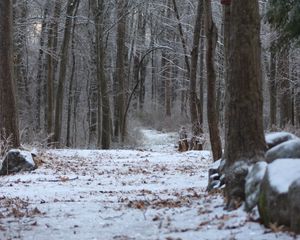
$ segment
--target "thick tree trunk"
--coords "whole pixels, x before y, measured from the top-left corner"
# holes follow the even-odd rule
[[[226,84],[226,120],[225,149],[224,158],[226,162],[225,168],[226,184],[225,194],[228,208],[233,208],[237,206],[236,203],[244,199],[244,184],[246,175],[248,170],[247,165],[263,160],[266,147],[263,129],[262,106],[263,106],[262,89],[261,62],[260,31],[260,22],[258,0],[232,0],[230,23],[230,38],[228,56],[228,78]]]
[[[0,3],[0,70],[0,135],[0,141],[5,141],[10,140],[6,143],[13,147],[19,147],[20,145],[19,130],[17,108],[16,97],[16,89],[15,82],[13,78],[13,60],[12,58],[13,54],[12,25],[12,0],[2,0]]]
[[[214,62],[215,52],[217,40],[217,29],[212,19],[211,0],[205,0],[206,21],[205,27],[206,31],[207,44],[206,53],[207,75],[207,110],[210,139],[214,162],[222,157],[222,148],[220,136],[219,132],[219,128],[217,112],[216,105],[216,76]]]
[[[68,0],[67,7],[65,25],[65,30],[60,55],[60,62],[59,75],[57,93],[56,97],[55,120],[54,133],[53,140],[54,138],[54,143],[58,146],[60,145],[61,137],[63,108],[64,100],[64,89],[66,77],[67,68],[69,57],[69,45],[71,37],[72,24],[73,18],[72,20],[72,16],[74,16],[74,11],[76,7],[79,2],[79,0]]]

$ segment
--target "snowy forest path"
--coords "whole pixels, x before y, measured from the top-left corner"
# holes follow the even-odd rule
[[[43,164],[33,172],[2,177],[0,184],[0,239],[93,239],[108,240],[112,239],[123,240],[134,239],[138,240],[175,239],[197,240],[202,239],[274,239],[275,235],[257,223],[252,221],[241,209],[228,213],[223,211],[223,197],[219,194],[208,195],[205,190],[207,183],[207,172],[211,162],[209,151],[191,151],[183,153],[178,153],[174,147],[177,134],[161,133],[151,130],[143,130],[144,142],[142,149],[136,150],[48,150],[39,157]],[[293,239],[286,234],[278,233],[281,239]]]

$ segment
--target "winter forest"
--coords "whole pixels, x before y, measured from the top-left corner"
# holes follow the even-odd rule
[[[300,228],[300,0],[294,0],[121,0],[0,0],[0,153],[2,161],[0,172],[0,239],[61,239],[167,239],[296,239]]]

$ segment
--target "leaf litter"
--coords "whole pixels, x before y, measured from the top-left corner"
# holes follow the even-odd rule
[[[192,151],[179,154],[174,147],[176,140],[176,133],[162,133],[152,130],[143,130],[144,140],[144,145],[136,150],[40,150],[39,157],[39,168],[31,172],[2,177],[0,183],[0,239],[37,239],[41,240],[54,239],[75,239],[108,240],[112,239],[123,240],[131,239],[138,240],[162,240],[237,239],[262,240],[281,239],[285,240],[296,239],[291,234],[280,231],[281,227],[271,226],[274,231],[269,231],[248,215],[241,208],[235,211],[229,212],[224,211],[223,197],[220,191],[209,195],[205,192],[207,181],[207,171],[212,162],[209,151]]]

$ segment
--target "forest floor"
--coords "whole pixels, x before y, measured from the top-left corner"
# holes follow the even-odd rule
[[[274,232],[265,228],[240,209],[230,212],[224,211],[223,199],[220,194],[207,194],[205,190],[207,183],[207,173],[211,160],[209,151],[193,151],[182,153],[177,152],[175,146],[177,133],[169,134],[161,133],[151,130],[143,130],[144,145],[135,150],[50,150],[40,151],[41,166],[33,172],[1,177],[0,182],[0,239],[28,239],[45,240],[50,239],[111,240],[161,240],[244,239],[266,240],[277,239],[297,239],[287,232]]]

